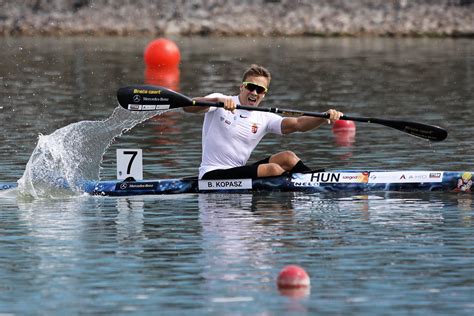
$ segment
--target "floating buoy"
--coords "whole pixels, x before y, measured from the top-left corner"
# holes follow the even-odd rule
[[[354,121],[344,120],[337,120],[333,125],[332,130],[333,128],[333,132],[338,131],[351,130],[355,131],[356,130],[356,126]]]
[[[283,268],[280,272],[277,279],[277,284],[279,289],[290,289],[308,287],[310,286],[310,279],[308,275],[305,270],[301,267],[297,265],[288,265]]]
[[[168,39],[164,38],[160,38],[150,42],[145,49],[144,54],[144,60],[147,67],[152,68],[165,68],[172,67],[177,68],[179,64],[181,55],[178,46],[172,41]]]
[[[341,147],[351,147],[355,140],[356,130],[356,126],[354,121],[342,120],[337,120],[334,124],[332,129],[335,140],[337,145]]]

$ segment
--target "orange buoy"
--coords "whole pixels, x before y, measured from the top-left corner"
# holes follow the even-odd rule
[[[145,49],[144,54],[144,60],[147,67],[154,68],[159,68],[178,67],[180,60],[180,51],[177,45],[172,41],[168,39],[164,38],[160,38],[150,42]]]
[[[301,267],[297,265],[288,265],[283,268],[280,272],[277,279],[277,284],[279,289],[290,289],[308,287],[310,286],[310,279],[308,275],[305,270]]]

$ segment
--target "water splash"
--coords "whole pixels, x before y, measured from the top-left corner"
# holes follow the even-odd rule
[[[54,197],[68,195],[83,194],[83,185],[85,180],[99,180],[101,159],[113,140],[136,125],[162,112],[163,111],[141,112],[130,112],[118,106],[107,120],[99,121],[81,121],[61,128],[49,135],[40,135],[36,146],[27,164],[23,175],[18,181],[18,187],[20,195],[36,197]]]

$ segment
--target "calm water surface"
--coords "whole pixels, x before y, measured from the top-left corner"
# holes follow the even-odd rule
[[[217,315],[355,314],[471,315],[474,311],[474,217],[472,195],[375,193],[368,196],[276,193],[268,194],[211,194],[152,197],[105,198],[81,196],[30,199],[9,191],[0,193],[0,313],[13,314],[213,314]],[[328,126],[313,132],[282,137],[267,136],[252,156],[253,160],[279,150],[292,149],[313,167],[336,168],[474,170],[472,155],[472,110],[474,103],[474,41],[445,39],[259,39],[175,38],[183,53],[178,81],[173,87],[190,96],[200,96],[216,91],[236,93],[243,68],[254,62],[268,66],[274,77],[264,105],[315,111],[337,108],[349,114],[420,121],[445,127],[450,132],[447,141],[432,144],[381,126],[359,123],[354,143],[350,144],[334,136]],[[19,180],[41,133],[47,135],[74,122],[107,120],[116,107],[115,92],[119,86],[148,82],[141,54],[150,38],[2,38],[0,56],[0,183]],[[169,113],[144,122],[114,140],[102,159],[100,178],[115,178],[115,148],[143,148],[145,179],[195,175],[199,166],[201,117],[178,113]],[[287,264],[300,264],[311,274],[311,290],[298,298],[281,294],[274,284],[279,270]],[[91,154],[85,150],[82,159]]]

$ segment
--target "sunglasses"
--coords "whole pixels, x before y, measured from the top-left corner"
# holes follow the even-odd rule
[[[243,82],[244,87],[249,91],[251,92],[256,91],[257,94],[262,94],[267,92],[268,90],[266,87],[258,85],[254,83],[250,82]]]

